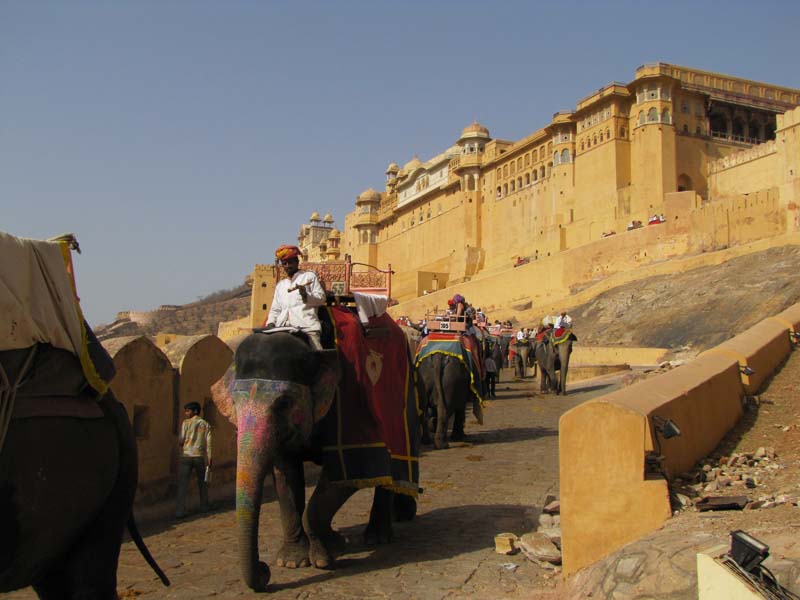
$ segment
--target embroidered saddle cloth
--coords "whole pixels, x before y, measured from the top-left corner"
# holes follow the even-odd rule
[[[417,497],[419,481],[419,408],[411,360],[405,334],[388,314],[369,317],[365,329],[357,315],[342,306],[332,306],[327,309],[333,326],[336,347],[339,353],[342,375],[339,388],[328,415],[320,425],[323,444],[323,461],[331,481],[363,487],[384,486],[394,491]]]

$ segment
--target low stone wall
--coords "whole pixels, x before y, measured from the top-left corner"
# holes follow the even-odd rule
[[[764,320],[745,332],[676,369],[580,405],[564,414],[559,423],[560,495],[564,575],[575,572],[659,527],[671,514],[667,479],[685,471],[714,448],[742,415],[742,396],[755,391],[770,374],[782,364],[791,349],[789,332],[800,328],[800,303],[777,315]],[[680,429],[682,435],[665,440],[658,430],[655,417],[672,420]],[[662,457],[659,468],[648,468],[645,457],[649,454]],[[745,365],[756,371],[750,375],[740,372]]]
[[[627,364],[633,366],[649,366],[661,364],[668,350],[663,348],[640,348],[616,346],[586,346],[578,344],[574,344],[570,360],[570,369],[574,366],[595,365],[606,365]]]

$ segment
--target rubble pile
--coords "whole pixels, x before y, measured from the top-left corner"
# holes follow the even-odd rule
[[[560,502],[553,496],[548,495],[545,501],[545,505],[537,518],[537,525],[534,531],[518,536],[512,533],[499,533],[494,537],[496,553],[509,555],[521,552],[530,561],[542,567],[559,572],[562,558],[561,551]]]
[[[745,497],[746,501],[742,507],[746,510],[771,508],[781,504],[791,504],[797,506],[800,499],[800,487],[796,484],[790,488],[781,489],[771,492],[774,486],[772,481],[777,473],[786,468],[778,459],[778,455],[773,447],[759,447],[755,452],[734,453],[729,456],[708,457],[699,463],[696,468],[673,479],[671,483],[671,495],[674,510],[678,511],[708,505],[707,499],[720,499],[728,496]],[[723,502],[718,505],[726,506]]]

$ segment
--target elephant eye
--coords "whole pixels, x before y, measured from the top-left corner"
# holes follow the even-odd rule
[[[282,394],[277,396],[273,403],[274,410],[279,411],[283,411],[287,409],[293,400],[286,394]]]

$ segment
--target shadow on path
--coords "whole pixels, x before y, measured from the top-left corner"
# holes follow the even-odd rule
[[[521,529],[525,524],[525,511],[531,508],[519,505],[466,505],[436,509],[419,515],[413,521],[394,524],[395,540],[392,544],[371,547],[365,546],[361,540],[363,525],[348,527],[339,530],[349,541],[346,554],[337,560],[336,570],[325,572],[308,568],[309,576],[295,581],[270,584],[270,591],[276,591],[299,588],[324,581],[415,563],[453,558],[466,553],[493,548],[494,535],[501,530]],[[371,551],[370,555],[362,557],[348,557],[349,554]],[[273,576],[279,580],[284,569],[273,568]]]

